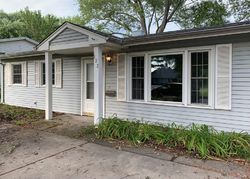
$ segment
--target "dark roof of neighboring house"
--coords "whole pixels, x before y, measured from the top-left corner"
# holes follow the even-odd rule
[[[19,41],[24,41],[22,40],[27,41],[35,45],[36,45],[40,44],[36,41],[27,37],[14,37],[16,38],[12,38],[0,39],[0,43],[8,42]]]

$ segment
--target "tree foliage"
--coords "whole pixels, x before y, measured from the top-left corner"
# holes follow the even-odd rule
[[[52,33],[60,24],[59,22],[59,18],[55,17],[56,16],[50,15],[42,16],[41,12],[39,11],[30,11],[30,10],[26,8],[18,13],[17,15],[22,24],[21,33],[23,35],[34,39],[40,41],[45,38],[48,34]]]
[[[231,10],[232,15],[233,15],[237,22],[238,21],[250,21],[250,1],[248,0],[229,0],[229,6]]]
[[[7,38],[16,37],[20,36],[20,31],[22,24],[18,19],[16,15],[14,14],[8,14],[2,11],[0,11],[0,38]]]
[[[250,0],[94,0],[78,0],[82,15],[86,23],[97,28],[100,30],[108,30],[112,32],[122,32],[129,34],[133,31],[141,30],[145,33],[143,34],[158,33],[165,31],[168,23],[173,22],[177,24],[182,28],[189,28],[210,26],[226,24],[232,16],[238,21],[249,20],[250,14]]]
[[[79,0],[80,9],[85,20],[91,24],[93,24],[99,28],[105,28],[107,27],[113,31],[124,31],[127,33],[131,32],[135,30],[143,30],[144,34],[148,34],[152,32],[160,33],[164,31],[166,26],[172,19],[177,11],[185,4],[186,0],[94,0]]]
[[[142,30],[145,34],[166,32],[168,23],[175,23],[182,28],[191,28],[211,26],[224,24],[232,20],[232,16],[235,21],[243,21],[250,20],[250,0],[78,0],[81,14],[80,16],[60,18],[53,15],[42,15],[40,11],[31,11],[27,8],[15,13],[6,13],[0,10],[0,38],[6,38],[26,36],[38,41],[42,40],[52,32],[61,24],[65,21],[67,21],[82,25],[87,25],[99,30],[115,33],[120,33],[130,35],[133,31]]]
[[[228,13],[226,4],[221,1],[198,1],[194,3],[193,3],[189,6],[184,7],[183,11],[179,12],[177,16],[179,17],[176,20],[181,27],[185,29],[189,28],[193,28],[206,27],[220,25],[224,24],[228,22],[229,12]]]

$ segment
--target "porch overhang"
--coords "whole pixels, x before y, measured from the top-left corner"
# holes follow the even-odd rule
[[[94,104],[95,102],[94,123],[99,124],[104,114],[103,107],[104,94],[103,71],[103,52],[107,51],[109,52],[114,51],[118,51],[121,49],[121,45],[115,41],[114,37],[111,38],[107,35],[97,31],[69,23],[66,22],[47,38],[40,43],[37,47],[37,51],[45,53],[45,66],[46,86],[45,84],[46,93],[45,106],[46,120],[52,119],[52,101],[52,54],[81,54],[92,53],[94,57]]]
[[[36,50],[42,52],[50,51],[54,52],[67,50],[82,49],[92,48],[96,46],[102,46],[110,50],[117,50],[121,49],[121,46],[119,42],[119,39],[107,34],[91,29],[67,22],[66,22],[60,26],[57,30],[50,35],[39,44],[37,45]]]

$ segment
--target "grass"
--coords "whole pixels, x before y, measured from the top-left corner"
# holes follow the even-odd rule
[[[175,149],[181,149],[187,152],[192,154],[197,155],[204,159],[212,157],[218,157],[226,159],[227,158],[238,157],[250,160],[250,137],[247,133],[223,132],[219,132],[212,128],[206,125],[197,125],[193,124],[187,127],[179,126],[175,124],[172,124],[166,127],[147,124],[143,124],[138,122],[130,122],[121,120],[117,118],[104,119],[104,120],[98,127],[97,132],[97,136],[101,139],[107,138],[110,139],[126,140],[136,145],[144,144],[149,143],[156,145],[161,145]]]
[[[6,105],[4,104],[0,104],[0,122],[12,122],[16,124],[17,125],[24,125],[28,123],[36,121],[42,119],[44,119],[44,111],[42,110],[32,109],[20,107]]]

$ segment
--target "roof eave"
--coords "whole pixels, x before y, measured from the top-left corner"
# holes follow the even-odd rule
[[[143,36],[132,38],[124,39],[122,43],[124,47],[136,45],[140,45],[152,43],[156,43],[173,41],[186,40],[202,38],[207,37],[213,37],[218,36],[231,35],[249,33],[250,31],[250,24],[247,24],[239,26],[227,27],[215,28],[198,30],[183,32],[184,31],[168,32],[160,34],[156,34],[147,36]]]

